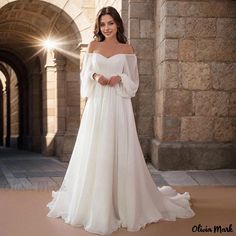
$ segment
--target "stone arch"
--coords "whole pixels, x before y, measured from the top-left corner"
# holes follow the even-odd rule
[[[79,5],[79,2],[75,0],[64,0],[60,1],[52,0],[41,0],[36,2],[44,2],[56,7],[67,14],[75,24],[79,30],[78,30],[77,34],[80,34],[81,40],[82,42],[87,43],[91,40],[92,37],[91,24],[90,20],[84,12],[82,8],[82,6],[84,1],[81,0]],[[0,9],[10,3],[19,2],[21,2],[18,0],[10,0],[1,2],[0,3]],[[34,0],[30,2],[34,3]]]
[[[47,155],[55,155],[62,156],[65,151],[69,157],[75,137],[80,118],[80,110],[79,87],[79,79],[78,81],[80,47],[77,46],[83,41],[86,44],[90,39],[91,32],[90,29],[91,25],[87,16],[83,13],[83,9],[77,3],[77,1],[30,1],[30,5],[24,1],[18,1],[0,2],[0,30],[2,39],[0,43],[2,48],[1,55],[3,61],[7,63],[13,68],[20,69],[16,64],[20,61],[25,69],[25,76],[18,75],[21,96],[23,91],[30,99],[21,100],[22,108],[20,114],[27,119],[19,118],[26,123],[21,128],[22,137],[19,140],[20,147],[36,151],[41,151]],[[68,58],[68,54],[63,54],[63,51],[57,52],[45,52],[39,50],[39,45],[33,45],[34,39],[45,38],[50,34],[69,42],[69,43],[63,46],[63,50],[69,50],[78,54],[76,59]],[[40,101],[36,98],[35,93],[39,94]],[[47,53],[54,55],[48,59]],[[75,93],[73,97],[68,95]],[[30,23],[26,20],[30,18]]]

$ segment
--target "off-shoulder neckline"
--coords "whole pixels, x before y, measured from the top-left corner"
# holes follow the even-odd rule
[[[136,54],[132,53],[132,54],[118,53],[113,55],[109,57],[107,57],[101,54],[102,53],[92,52],[85,52],[88,54],[93,54],[91,55],[96,54],[97,54],[107,59],[109,59],[116,56],[120,55],[131,56],[136,56]]]

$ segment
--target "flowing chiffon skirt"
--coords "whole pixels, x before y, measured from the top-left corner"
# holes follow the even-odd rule
[[[182,194],[177,193],[174,189],[168,186],[158,188],[153,181],[145,162],[138,138],[135,123],[131,101],[131,99],[125,99],[117,95],[116,88],[110,87],[104,87],[98,84],[94,87],[93,96],[88,99],[83,115],[75,144],[69,165],[62,184],[59,190],[52,192],[52,201],[47,204],[49,211],[48,216],[54,218],[59,217],[63,218],[65,222],[74,226],[83,227],[87,231],[98,234],[107,235],[121,227],[125,227],[129,231],[137,231],[142,228],[147,224],[161,220],[174,221],[178,218],[189,218],[195,215],[190,206],[190,195],[186,192]]]

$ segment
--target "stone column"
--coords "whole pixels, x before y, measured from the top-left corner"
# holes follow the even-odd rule
[[[42,88],[43,86],[43,128],[42,147],[42,151],[43,155],[50,156],[56,155],[55,154],[55,138],[57,130],[58,125],[57,120],[57,79],[56,66],[54,58],[54,54],[53,50],[48,50],[43,81]]]
[[[56,63],[57,79],[57,98],[58,104],[57,108],[58,110],[57,114],[58,126],[55,141],[55,147],[56,155],[60,158],[58,159],[62,159],[63,155],[64,137],[66,129],[66,84],[65,80],[66,78],[65,74],[66,74],[65,68],[66,64],[66,60],[63,56],[58,53],[57,52],[55,63]]]
[[[227,168],[235,168],[236,143],[235,84],[236,65],[235,42],[235,15],[235,3],[231,1],[175,1],[163,0],[156,3],[156,84],[155,103],[156,103],[154,128],[155,132],[155,138],[152,143],[152,161],[158,169],[204,169]]]
[[[66,102],[65,119],[65,131],[62,148],[63,148],[62,154],[59,158],[63,161],[69,161],[73,150],[78,131],[80,123],[81,112],[81,108],[80,103],[81,103],[80,90],[80,80],[79,76],[80,68],[80,60],[74,60],[72,61],[68,60],[66,64],[66,71],[67,71],[65,79],[65,91],[66,97],[65,104]],[[80,55],[80,48],[77,49],[73,51],[78,55]]]
[[[134,48],[136,54],[138,59],[138,65],[140,82],[139,89],[135,98],[132,99],[135,114],[136,124],[140,141],[145,158],[150,158],[150,145],[153,135],[153,126],[154,106],[153,93],[154,91],[153,86],[154,70],[153,72],[154,64],[154,27],[153,29],[154,21],[154,1],[150,0],[149,1],[141,0],[129,0],[128,11],[128,37],[129,41]]]
[[[41,90],[42,92],[41,80],[41,76],[40,69],[37,64],[35,64],[31,66],[34,66],[33,70],[30,76],[29,77],[29,91],[30,95],[29,106],[30,107],[29,112],[29,134],[30,138],[29,149],[36,152],[41,152],[41,132],[42,126],[41,128],[42,121],[41,123],[42,118],[41,109],[42,95]]]

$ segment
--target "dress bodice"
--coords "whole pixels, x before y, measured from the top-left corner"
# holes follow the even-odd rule
[[[93,53],[93,56],[92,63],[94,71],[97,73],[104,75],[106,77],[108,77],[122,73],[123,71],[126,58],[125,59],[125,54],[116,54],[110,57],[106,57],[101,54],[97,53]]]

